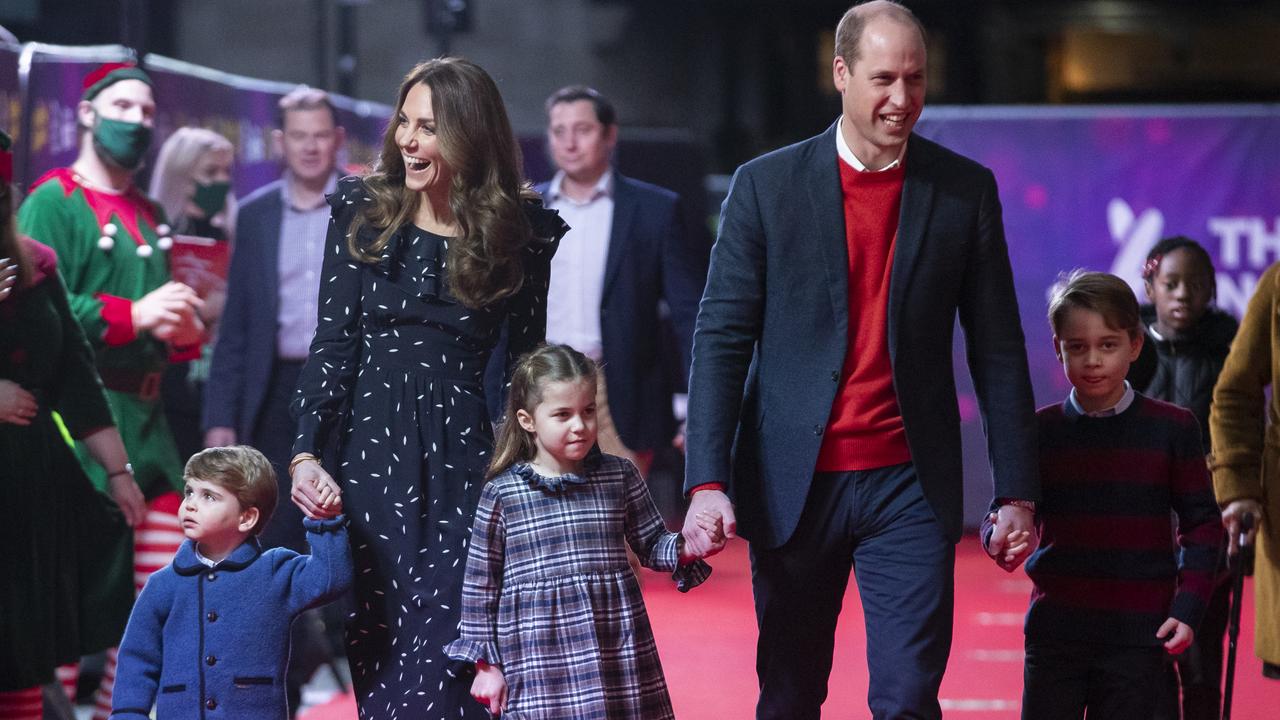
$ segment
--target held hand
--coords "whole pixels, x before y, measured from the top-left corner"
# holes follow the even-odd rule
[[[146,501],[132,474],[128,473],[122,473],[109,478],[110,495],[119,507],[124,515],[127,523],[130,527],[137,527],[143,520],[146,513]]]
[[[0,422],[24,426],[29,426],[36,415],[39,407],[35,396],[13,381],[0,379]]]
[[[313,459],[306,459],[297,463],[292,472],[292,482],[291,499],[307,517],[314,519],[330,519],[341,513],[340,489],[330,475]]]
[[[1192,644],[1194,638],[1194,632],[1191,627],[1170,616],[1161,626],[1157,632],[1157,639],[1169,638],[1164,644],[1166,651],[1173,656],[1179,654]]]
[[[481,661],[476,663],[476,675],[471,690],[472,697],[486,707],[492,715],[497,716],[506,711],[507,695],[507,686],[504,675],[499,668]]]
[[[17,265],[11,258],[0,258],[0,303],[8,298],[16,286],[17,276]]]
[[[1222,513],[1222,520],[1228,534],[1228,555],[1234,556],[1238,552],[1242,542],[1242,520],[1245,515],[1252,515],[1254,523],[1248,533],[1243,533],[1243,544],[1252,545],[1254,541],[1263,513],[1261,504],[1256,500],[1250,499],[1241,499],[1230,502]]]
[[[1038,545],[1038,535],[1034,526],[1034,515],[1030,509],[1012,505],[1004,505],[999,508],[995,526],[988,549],[990,555],[1002,569],[1012,572],[1026,560]]]
[[[716,543],[707,531],[700,527],[697,519],[699,515],[704,513],[711,517],[720,516],[725,539],[736,537],[736,520],[733,506],[726,494],[718,490],[701,490],[693,495],[686,516],[682,532],[687,550],[696,557],[709,557],[723,549],[724,541]]]
[[[162,326],[177,326],[183,322],[182,314],[192,314],[202,303],[194,290],[182,283],[170,281],[134,301],[132,305],[132,320],[135,328],[138,332],[155,330]],[[158,338],[164,340],[170,339],[157,333]]]
[[[204,444],[205,448],[216,447],[225,447],[235,445],[237,439],[235,430],[230,427],[211,427],[206,432],[204,438]]]

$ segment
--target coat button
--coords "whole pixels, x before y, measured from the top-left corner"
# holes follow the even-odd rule
[[[208,622],[216,622],[219,616],[216,612],[210,611],[207,615]]]
[[[210,582],[215,581],[217,576],[215,572],[209,572],[207,575],[207,580],[212,581]]]
[[[206,656],[206,663],[210,666],[214,666],[217,662],[217,658],[213,655]]]
[[[214,710],[217,708],[218,704],[215,698],[209,698],[205,704],[206,708],[210,710]]]
[[[824,428],[822,425],[815,425],[813,429],[815,436],[821,436],[823,432]]]

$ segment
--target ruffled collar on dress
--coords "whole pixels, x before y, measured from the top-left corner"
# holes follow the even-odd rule
[[[512,467],[512,472],[527,482],[533,487],[551,492],[561,492],[570,485],[581,485],[588,481],[586,476],[598,469],[603,459],[603,455],[598,446],[594,446],[583,460],[583,468],[584,474],[569,473],[550,477],[538,473],[530,463],[524,462],[518,463]]]

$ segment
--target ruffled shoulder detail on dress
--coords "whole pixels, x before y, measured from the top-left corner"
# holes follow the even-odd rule
[[[546,208],[540,198],[528,198],[523,201],[522,207],[531,225],[533,241],[529,244],[536,248],[540,246],[553,245],[565,235],[570,228],[557,210]]]
[[[569,473],[557,476],[549,477],[538,473],[531,464],[526,462],[518,463],[511,468],[511,472],[535,488],[541,489],[549,492],[561,492],[570,485],[580,485],[586,483],[590,474],[597,471],[605,458],[598,446],[594,446],[583,460],[583,474]]]

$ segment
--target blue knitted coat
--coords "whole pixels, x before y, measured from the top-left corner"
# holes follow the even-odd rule
[[[304,556],[280,547],[263,552],[255,539],[251,537],[212,569],[199,560],[193,540],[184,541],[172,563],[152,575],[139,595],[120,646],[111,720],[146,720],[154,703],[159,719],[285,720],[288,716],[284,682],[289,653],[290,624],[301,611],[331,601],[351,586],[353,570],[344,516],[324,521],[304,520],[312,553]]]

